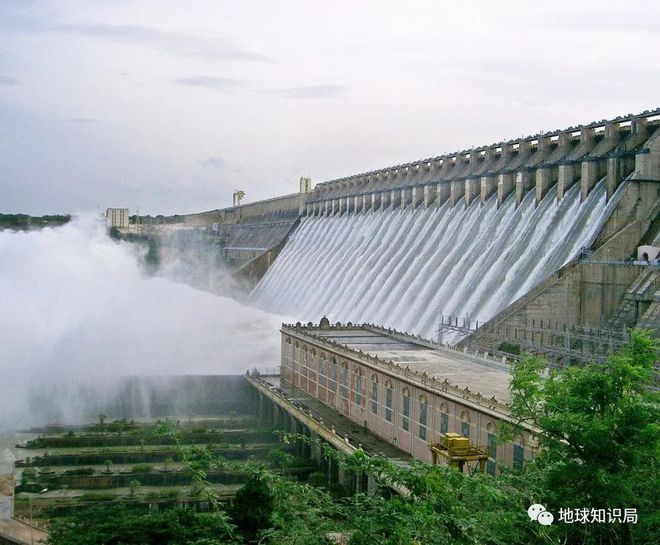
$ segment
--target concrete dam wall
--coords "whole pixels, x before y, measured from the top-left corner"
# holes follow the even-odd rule
[[[534,192],[529,192],[518,207],[512,194],[499,208],[495,194],[484,205],[478,201],[451,206],[448,201],[438,208],[398,209],[305,218],[267,274],[252,292],[251,297],[258,307],[297,317],[306,323],[326,314],[331,321],[380,324],[433,338],[441,315],[467,316],[472,320],[484,322],[514,301],[590,244],[616,203],[616,198],[606,203],[605,180],[601,180],[582,203],[578,186],[570,189],[562,200],[558,200],[554,187],[536,207]]]
[[[278,257],[252,292],[251,299],[258,307],[315,322],[325,313],[332,321],[371,322],[435,338],[440,315],[452,315],[483,323],[491,319],[595,244],[610,218],[623,215],[616,209],[629,181],[644,182],[652,189],[644,192],[644,199],[659,200],[656,187],[660,181],[660,109],[656,111],[594,123],[384,169],[320,184],[307,196],[303,218]],[[630,257],[643,234],[636,231],[617,252]],[[461,339],[449,333],[442,340],[454,343]]]
[[[449,200],[452,206],[463,200],[468,204],[477,198],[483,202],[496,193],[499,206],[514,192],[519,205],[529,190],[534,190],[536,203],[540,202],[551,187],[557,186],[557,198],[562,198],[569,188],[577,183],[583,200],[599,181],[605,176],[607,196],[611,196],[624,178],[634,172],[645,179],[658,179],[660,175],[660,152],[654,144],[660,117],[660,108],[637,115],[630,115],[502,142],[337,179],[319,184],[307,199],[306,213],[310,215],[329,214],[370,209],[440,205]]]
[[[270,254],[270,258],[267,262],[266,269],[277,254],[277,248],[281,247],[289,234],[297,223],[305,195],[298,193],[223,209],[214,210],[183,216],[184,221],[163,233],[168,237],[175,237],[170,242],[177,244],[187,236],[186,232],[203,229],[207,236],[205,242],[209,244],[205,251],[217,251],[219,260],[225,267],[238,272],[238,276],[250,277],[255,269],[260,271],[258,278],[266,271],[258,265]],[[256,266],[248,266],[254,259],[258,262]]]

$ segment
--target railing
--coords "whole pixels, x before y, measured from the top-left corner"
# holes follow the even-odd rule
[[[278,397],[301,412],[307,417],[311,418],[314,422],[328,433],[333,435],[339,441],[345,444],[351,452],[357,449],[362,449],[362,444],[356,439],[348,434],[340,435],[332,424],[328,424],[323,418],[321,414],[313,410],[303,403],[296,399],[293,399],[286,391],[281,388],[277,387],[266,380],[259,374],[254,371],[248,371],[247,376],[268,390],[274,395]]]
[[[30,526],[36,529],[44,532],[48,532],[48,527],[45,525],[33,519],[20,515],[14,515],[14,519],[28,526]]]
[[[444,328],[459,331],[473,332],[480,328],[479,320],[471,320],[467,317],[462,318],[455,316],[441,314],[438,327],[439,329]]]
[[[506,341],[519,345],[522,349],[567,361],[586,362],[594,361],[599,362],[604,361],[608,356],[630,340],[628,332],[609,329],[595,329],[583,326],[560,324],[547,320],[532,320],[531,325],[527,323],[519,325],[497,325],[481,329],[481,335],[479,340],[495,343],[499,341]]]

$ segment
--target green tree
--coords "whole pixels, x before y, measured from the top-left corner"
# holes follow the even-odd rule
[[[61,519],[55,519],[50,526],[49,545],[226,545],[236,543],[226,532],[224,526],[215,514],[195,513],[189,510],[151,510],[137,506],[99,506],[75,512],[73,516]]]
[[[141,482],[138,480],[131,480],[129,484],[130,490],[130,496],[133,497],[137,496],[139,492],[141,486]]]
[[[284,469],[289,468],[293,466],[295,462],[295,457],[281,448],[275,448],[270,451],[267,456],[267,460],[269,464],[273,467],[277,469]]]
[[[22,470],[21,484],[25,485],[34,481],[36,480],[37,474],[35,469],[31,467],[28,467]]]
[[[106,468],[104,472],[107,474],[109,474],[111,473],[110,466],[112,465],[112,461],[108,459],[104,461],[104,464]]]
[[[260,531],[270,528],[274,505],[274,495],[269,485],[267,477],[261,473],[254,473],[249,475],[244,485],[237,493],[232,502],[230,513],[233,521],[248,542],[253,542],[256,538]]]
[[[657,513],[658,468],[659,406],[658,392],[654,390],[654,365],[659,356],[658,343],[645,331],[632,331],[630,343],[604,363],[578,366],[551,372],[547,379],[541,379],[539,372],[546,364],[540,359],[528,357],[515,365],[512,383],[512,411],[519,424],[530,424],[538,429],[539,452],[530,469],[539,476],[544,492],[542,497],[533,498],[557,515],[560,508],[637,508],[638,524],[563,524],[559,526],[567,543],[593,544],[608,543],[655,543],[660,531],[660,520]]]

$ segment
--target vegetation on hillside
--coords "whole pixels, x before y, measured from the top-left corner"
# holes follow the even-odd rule
[[[193,474],[199,494],[206,494],[211,513],[163,512],[120,508],[86,511],[54,524],[50,545],[161,544],[207,545],[257,543],[276,545],[315,545],[329,543],[330,533],[342,533],[351,545],[507,545],[544,543],[560,545],[655,544],[660,533],[656,495],[658,488],[658,395],[654,388],[654,365],[659,356],[658,343],[643,332],[632,332],[632,342],[605,363],[553,371],[547,379],[539,378],[544,362],[528,357],[515,365],[512,383],[512,412],[517,423],[501,431],[502,440],[515,434],[519,425],[531,425],[538,429],[539,455],[521,471],[505,469],[495,478],[479,473],[468,476],[446,466],[431,466],[417,462],[403,468],[383,458],[369,456],[360,450],[348,457],[320,444],[325,455],[348,471],[373,475],[380,488],[379,493],[339,497],[324,486],[313,486],[289,480],[253,461],[239,465],[250,477],[229,508],[219,502],[205,477],[211,467],[236,468],[237,464],[212,455],[207,449],[185,446],[175,425],[161,429],[178,447],[183,460]],[[567,523],[559,520],[559,509],[637,509],[637,522]],[[528,507],[538,502],[555,515],[554,525],[542,525],[527,516]],[[283,441],[310,439],[282,435]],[[280,464],[286,464],[286,456],[274,455]],[[393,487],[406,493],[392,493]]]
[[[17,230],[21,230],[40,229],[44,227],[56,227],[67,223],[71,220],[71,215],[48,215],[36,217],[25,214],[4,214],[0,213],[0,230],[6,229]]]

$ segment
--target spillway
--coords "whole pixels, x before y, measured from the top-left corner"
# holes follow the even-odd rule
[[[509,305],[591,244],[616,204],[618,192],[606,203],[605,181],[601,180],[581,203],[579,183],[575,185],[558,201],[556,187],[552,188],[536,207],[534,191],[529,192],[518,207],[513,194],[498,208],[495,194],[483,204],[477,199],[467,206],[462,201],[452,208],[448,201],[439,207],[371,210],[339,215],[306,217],[291,237],[280,255],[250,295],[251,302],[262,309],[293,317],[302,322],[317,321],[325,314],[332,322],[374,323],[434,339],[441,315],[459,316],[484,322]]]

